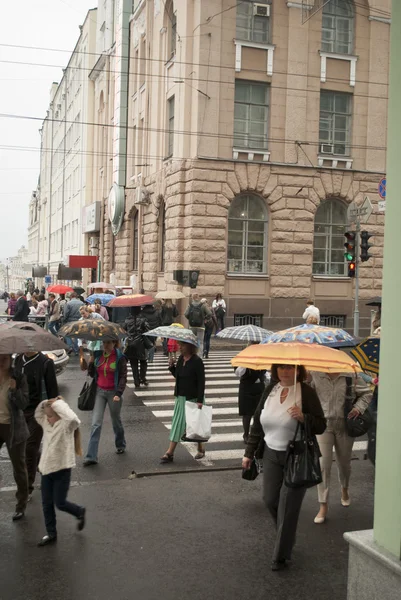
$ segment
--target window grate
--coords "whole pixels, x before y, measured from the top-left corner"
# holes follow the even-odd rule
[[[320,324],[321,326],[332,327],[343,328],[345,327],[346,319],[346,315],[320,315]]]
[[[263,319],[263,314],[234,314],[234,326],[253,325],[260,327],[262,327]]]

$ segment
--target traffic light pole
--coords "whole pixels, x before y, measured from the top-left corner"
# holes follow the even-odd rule
[[[355,289],[354,312],[354,337],[359,337],[359,265],[360,261],[359,252],[360,243],[359,245],[360,237],[360,233],[361,227],[359,217],[356,222],[356,236],[355,245],[356,249],[355,256]]]

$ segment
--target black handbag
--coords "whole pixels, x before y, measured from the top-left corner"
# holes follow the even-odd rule
[[[257,459],[254,458],[249,469],[242,469],[242,478],[246,480],[251,481],[255,480],[259,474],[259,468],[257,463]]]
[[[374,423],[374,417],[370,408],[366,408],[365,412],[353,418],[348,418],[348,415],[354,406],[356,399],[352,399],[352,378],[347,376],[346,380],[347,386],[345,403],[344,404],[344,413],[345,425],[347,433],[350,437],[359,437],[367,433]]]
[[[290,441],[287,448],[284,470],[284,482],[287,487],[292,488],[309,488],[317,485],[322,482],[322,476],[319,458],[321,455],[316,436],[311,434],[308,415],[304,415],[304,424],[298,422],[293,440]],[[299,431],[300,433],[300,440],[296,439]]]
[[[91,382],[85,381],[84,385],[78,397],[78,409],[82,411],[92,411],[95,405],[95,401],[97,388],[97,384],[94,378]]]
[[[152,338],[148,337],[150,336],[143,335],[142,337],[142,341],[146,350],[150,350],[154,345]]]

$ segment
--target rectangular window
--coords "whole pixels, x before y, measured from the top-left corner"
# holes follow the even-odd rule
[[[132,220],[132,227],[133,245],[132,243],[133,252],[132,259],[133,271],[137,271],[138,269],[138,213],[135,213],[135,214]]]
[[[247,82],[236,80],[235,85],[234,129],[234,147],[242,149],[267,150],[268,145],[267,141],[268,121],[268,105],[269,85],[262,83]]]
[[[344,328],[346,323],[346,315],[320,315],[320,325],[323,326],[329,327]]]
[[[173,12],[171,16],[171,20],[170,39],[170,56],[172,57],[175,55],[176,51],[177,28],[177,17],[175,12]]]
[[[253,325],[260,327],[262,327],[263,321],[263,314],[234,314],[234,326]]]
[[[269,33],[270,11],[271,6],[267,4],[266,0],[262,0],[258,2],[245,1],[238,3],[237,7],[236,28],[236,39],[240,40],[257,42],[258,43],[269,43]]]
[[[320,114],[319,131],[320,153],[345,156],[349,156],[350,152],[352,97],[350,94],[327,91],[322,91],[320,98]]]
[[[167,156],[169,157],[173,156],[174,148],[174,129],[175,107],[175,96],[168,99],[168,135],[167,152]]]

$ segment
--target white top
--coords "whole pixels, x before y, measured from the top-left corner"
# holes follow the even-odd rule
[[[43,429],[43,447],[39,465],[39,471],[44,475],[66,469],[75,467],[76,463],[75,454],[74,431],[80,426],[80,421],[78,417],[63,399],[57,399],[52,405],[53,410],[62,418],[52,426],[48,421],[44,411],[44,406],[47,401],[41,402],[36,409],[35,414],[35,418]]]
[[[223,298],[217,301],[215,298],[212,303],[212,307],[213,309],[217,309],[218,307],[222,307],[225,311],[226,309],[226,304]]]
[[[305,310],[302,317],[303,319],[307,320],[308,317],[316,317],[319,325],[320,321],[320,312],[318,308],[317,307],[313,305],[309,305]]]
[[[289,415],[288,410],[295,404],[302,407],[301,384],[297,383],[296,387],[283,388],[282,384],[277,384],[273,389],[267,398],[263,409],[260,416],[260,422],[264,432],[266,445],[273,450],[278,451],[286,451],[289,441],[293,439],[298,421]],[[282,404],[280,402],[281,393],[283,389],[289,389],[288,396]]]

